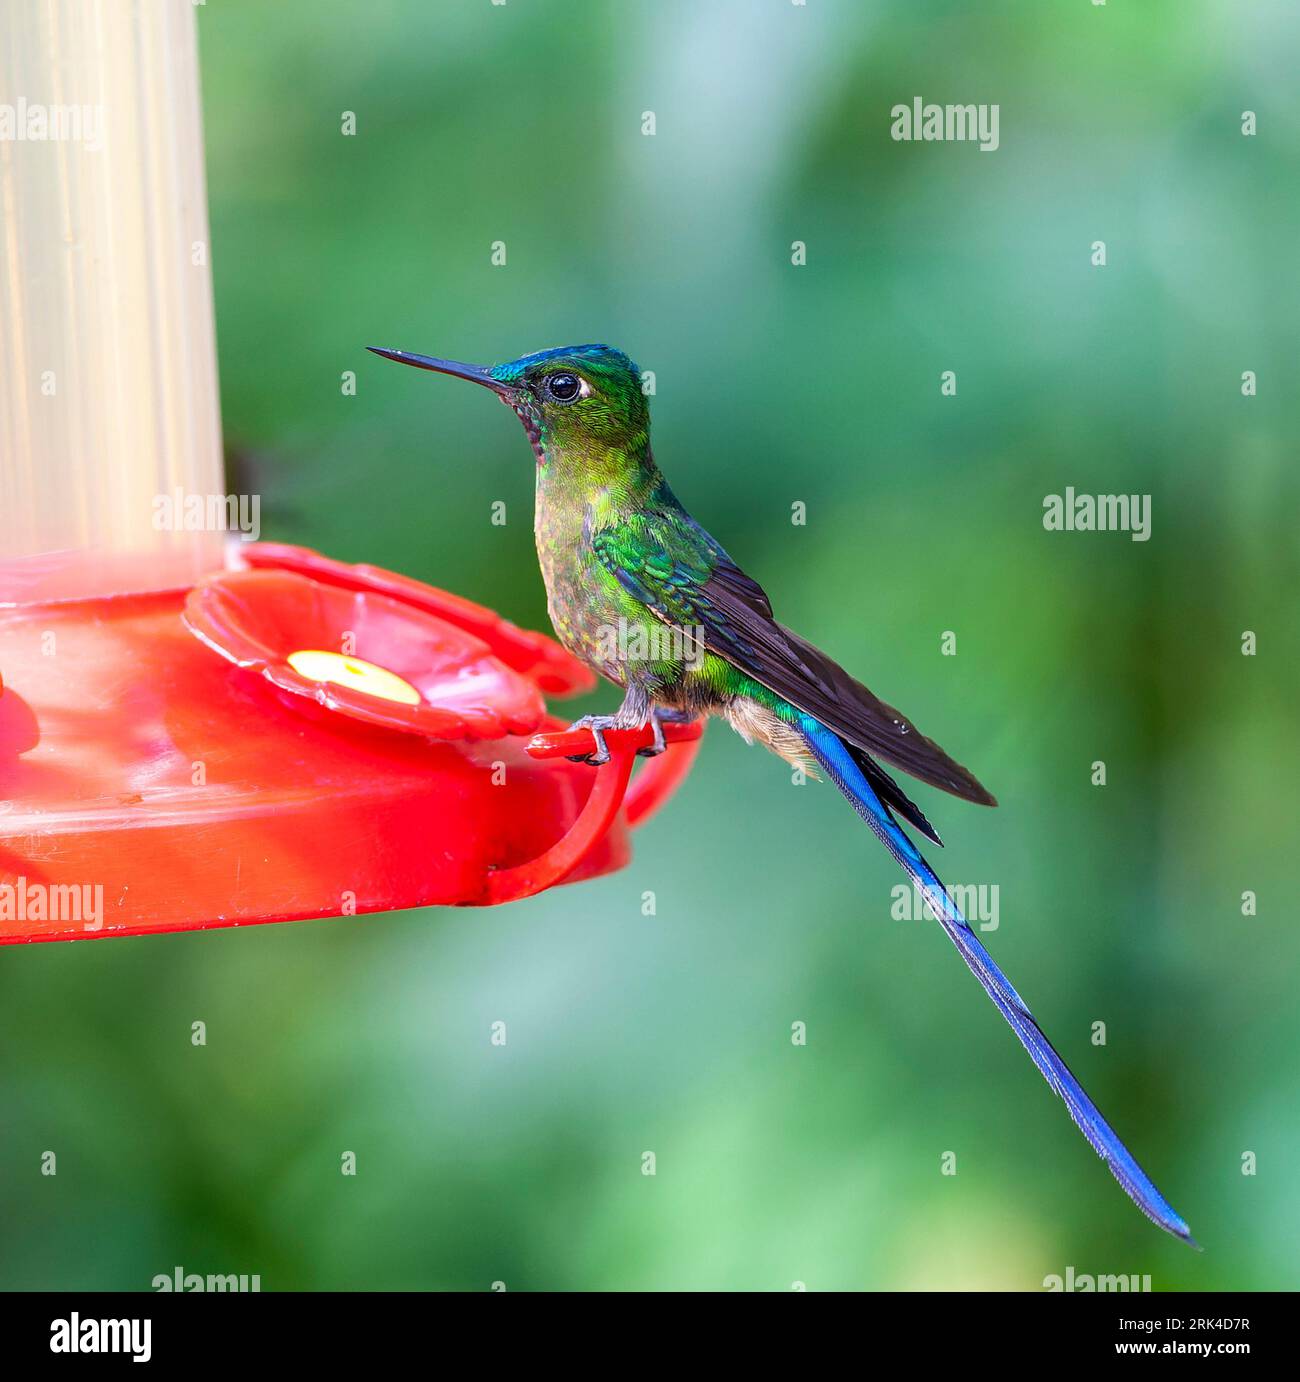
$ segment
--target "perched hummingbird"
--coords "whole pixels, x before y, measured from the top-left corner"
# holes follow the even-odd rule
[[[791,763],[822,772],[833,782],[917,887],[946,933],[1096,1152],[1144,1214],[1171,1234],[1194,1245],[1187,1225],[1157,1189],[1095,1107],[900,824],[899,817],[936,844],[942,843],[928,820],[876,760],[881,759],[923,781],[966,800],[991,806],[997,803],[972,774],[820,651],[775,620],[768,596],[679,503],[654,461],[649,438],[649,410],[638,367],[623,353],[603,344],[545,350],[490,368],[372,347],[385,358],[483,384],[518,414],[536,456],[536,545],[555,633],[569,651],[625,690],[624,700],[614,715],[582,717],[574,726],[590,729],[596,748],[586,761],[608,762],[605,730],[652,727],[654,753],[664,749],[662,722],[713,714],[723,717],[748,741],[757,740]]]

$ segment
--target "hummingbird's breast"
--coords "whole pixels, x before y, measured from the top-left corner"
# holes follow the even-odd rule
[[[612,653],[619,643],[610,631],[617,628],[621,612],[617,599],[608,589],[607,573],[600,567],[591,544],[593,506],[582,498],[557,497],[547,492],[539,473],[534,529],[539,564],[547,593],[548,612],[558,640],[569,652],[618,685],[626,685],[625,663]]]

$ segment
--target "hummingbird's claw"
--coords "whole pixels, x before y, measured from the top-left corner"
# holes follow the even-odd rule
[[[652,711],[649,720],[653,734],[653,743],[637,750],[637,756],[649,758],[655,757],[665,752],[667,746],[665,739],[659,711]]]
[[[603,766],[610,761],[610,755],[607,750],[604,755],[597,753],[573,755],[567,757],[567,761],[584,764],[595,767]]]
[[[595,767],[603,766],[610,761],[611,755],[604,736],[604,729],[614,726],[609,722],[611,717],[584,716],[569,726],[570,730],[586,729],[591,735],[596,745],[595,752],[570,756],[569,761],[586,763]]]

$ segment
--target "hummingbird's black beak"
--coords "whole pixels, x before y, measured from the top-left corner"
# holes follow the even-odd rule
[[[513,391],[508,386],[493,378],[486,367],[430,357],[404,351],[373,347],[366,347],[370,351],[388,359],[416,367],[442,373],[486,386],[505,398],[511,397]]]

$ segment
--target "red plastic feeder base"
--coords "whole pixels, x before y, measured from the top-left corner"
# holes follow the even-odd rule
[[[343,565],[303,549],[263,544],[246,549],[248,569],[218,574],[189,591],[15,607],[0,615],[0,943],[170,931],[439,905],[499,903],[619,868],[630,858],[627,826],[645,818],[679,783],[694,756],[700,725],[666,726],[669,752],[645,762],[628,788],[637,749],[649,743],[649,731],[609,735],[612,761],[600,770],[565,759],[593,748],[588,732],[567,733],[546,711],[542,693],[570,695],[593,685],[592,675],[549,638],[517,628],[480,606],[376,567]]]

